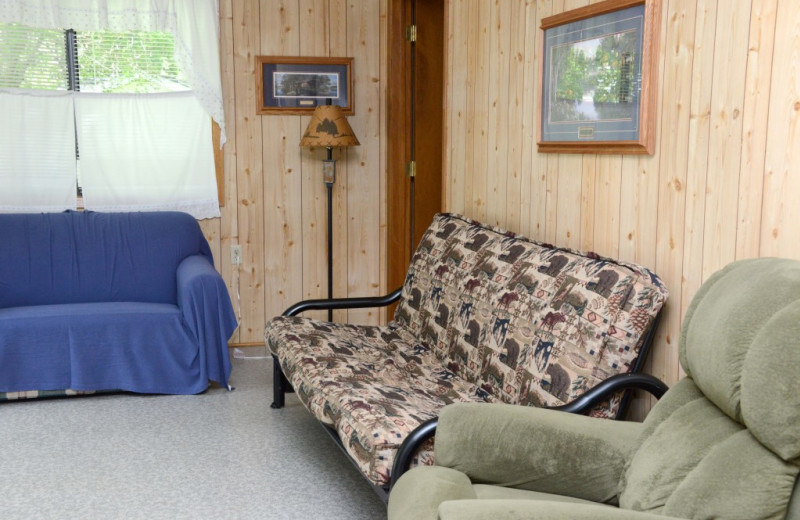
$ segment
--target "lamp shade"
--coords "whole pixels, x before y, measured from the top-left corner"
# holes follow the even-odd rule
[[[306,130],[300,142],[300,146],[307,147],[346,147],[360,144],[342,111],[338,105],[321,105],[316,107]]]

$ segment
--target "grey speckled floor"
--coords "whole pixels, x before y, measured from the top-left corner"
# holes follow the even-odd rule
[[[0,404],[0,517],[4,519],[108,519],[115,518],[182,519],[385,519],[385,506],[325,432],[291,393],[283,410],[271,410],[271,366],[266,359],[235,359],[232,380],[234,393],[215,387],[198,396],[157,396],[113,395]],[[264,349],[245,349],[248,356],[264,356]]]

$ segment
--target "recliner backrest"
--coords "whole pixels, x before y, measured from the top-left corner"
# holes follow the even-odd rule
[[[648,415],[639,445],[630,459],[621,483],[620,507],[661,513],[679,518],[714,518],[750,520],[784,518],[798,476],[800,403],[800,261],[768,258],[737,261],[716,273],[698,290],[684,318],[680,341],[680,360],[687,377],[671,388]]]

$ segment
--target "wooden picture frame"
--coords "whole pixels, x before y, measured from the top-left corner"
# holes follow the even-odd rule
[[[655,146],[656,111],[658,68],[658,52],[661,0],[607,0],[596,4],[544,18],[540,29],[539,92],[540,107],[537,137],[538,152],[550,153],[653,154]]]
[[[257,85],[257,114],[304,115],[311,114],[318,105],[330,104],[339,105],[345,115],[354,115],[353,77],[352,70],[353,58],[259,56],[255,57]]]

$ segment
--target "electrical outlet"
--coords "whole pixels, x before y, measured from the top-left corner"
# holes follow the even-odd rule
[[[241,245],[231,245],[231,261],[232,265],[242,265],[242,249]]]

